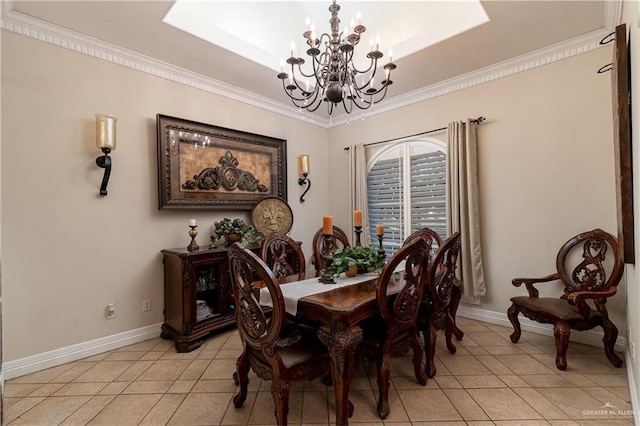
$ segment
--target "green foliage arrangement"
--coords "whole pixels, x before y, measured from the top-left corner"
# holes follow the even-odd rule
[[[331,267],[331,273],[335,276],[347,271],[353,264],[357,265],[358,274],[369,272],[380,272],[385,264],[385,256],[378,254],[377,250],[372,246],[353,246],[355,247],[338,248],[333,253],[333,261]]]
[[[211,242],[212,246],[218,239],[225,238],[227,245],[233,242],[229,239],[229,235],[238,234],[237,241],[239,241],[245,245],[254,245],[259,243],[263,239],[263,235],[256,230],[252,225],[245,223],[243,219],[237,218],[234,219],[224,218],[222,220],[214,223],[211,235]]]

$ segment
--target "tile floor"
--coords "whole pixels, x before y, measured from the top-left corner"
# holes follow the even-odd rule
[[[392,361],[391,412],[384,425],[590,425],[633,424],[626,368],[616,369],[607,360],[602,349],[571,342],[569,350],[567,372],[557,370],[554,363],[555,349],[553,338],[525,332],[517,346],[509,341],[510,329],[459,317],[458,324],[465,334],[454,356],[445,350],[442,336],[438,338],[437,375],[423,387],[414,380],[410,355]],[[242,425],[274,424],[273,407],[268,382],[263,383],[252,372],[247,402],[238,410],[231,402],[235,387],[231,377],[241,345],[236,330],[231,330],[208,338],[200,348],[190,353],[176,353],[171,343],[158,338],[7,381],[4,394],[4,425]],[[294,385],[290,399],[289,425],[325,425],[335,422],[333,392],[319,381]],[[377,415],[375,406],[376,388],[374,364],[358,362],[349,397],[356,407],[350,424],[383,424]]]

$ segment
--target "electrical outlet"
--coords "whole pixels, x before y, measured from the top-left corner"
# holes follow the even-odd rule
[[[143,312],[150,311],[151,309],[151,299],[143,299],[142,304],[142,310]]]
[[[106,306],[105,313],[106,319],[111,319],[115,318],[116,315],[115,304],[110,304]]]

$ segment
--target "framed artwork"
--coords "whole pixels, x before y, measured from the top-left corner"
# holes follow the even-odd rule
[[[618,240],[625,263],[635,264],[635,256],[634,237],[632,157],[630,110],[631,100],[629,46],[627,42],[627,32],[625,23],[616,27],[612,66],[612,95],[615,165],[616,177],[616,188],[618,231]]]
[[[159,209],[252,209],[257,202],[266,197],[278,197],[286,200],[287,193],[286,182],[286,140],[273,138],[159,114],[156,118],[157,130],[158,174],[158,193]]]

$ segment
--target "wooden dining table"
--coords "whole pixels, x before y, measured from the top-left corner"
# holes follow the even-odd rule
[[[360,322],[379,313],[376,295],[377,274],[371,273],[363,275],[350,280],[337,278],[335,284],[324,284],[319,288],[311,279],[317,280],[314,271],[282,278],[279,280],[286,305],[287,294],[294,293],[300,290],[300,286],[313,285],[319,292],[298,298],[295,315],[291,315],[291,319],[307,324],[315,324],[319,326],[318,337],[327,347],[330,353],[332,381],[335,391],[336,425],[347,425],[353,406],[349,403],[348,394],[353,375],[354,360],[356,347],[363,340],[363,332],[359,325]],[[394,274],[394,280],[389,286],[388,293],[392,294],[400,291],[402,274]]]

